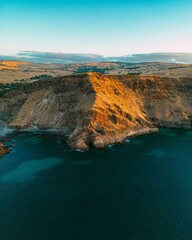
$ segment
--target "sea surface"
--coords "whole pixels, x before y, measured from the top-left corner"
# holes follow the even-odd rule
[[[160,133],[142,136],[130,139],[125,145],[111,146],[103,150],[91,150],[87,152],[81,152],[73,151],[66,147],[56,135],[49,133],[25,133],[14,136],[13,140],[8,143],[12,145],[12,152],[0,159],[0,240],[192,240],[192,131],[160,129]]]

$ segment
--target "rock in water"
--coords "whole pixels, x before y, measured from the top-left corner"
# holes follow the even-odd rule
[[[6,154],[10,152],[10,149],[6,148],[3,144],[3,143],[0,142],[0,157],[1,157]]]

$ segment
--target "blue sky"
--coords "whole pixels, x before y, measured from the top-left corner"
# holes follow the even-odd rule
[[[192,4],[192,0],[117,0],[95,0],[91,1],[83,0],[76,1],[70,0],[56,0],[52,1],[36,0],[27,0],[23,1],[19,0],[0,0],[0,54],[8,54],[20,51],[42,51],[72,53],[92,53],[103,54],[107,56],[118,55],[122,55],[134,53],[165,52],[192,52],[192,13],[191,15]]]

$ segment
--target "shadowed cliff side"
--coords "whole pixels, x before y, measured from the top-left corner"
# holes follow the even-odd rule
[[[82,132],[85,126],[87,125],[93,104],[95,100],[95,92],[93,91],[87,75],[83,74],[71,76],[49,79],[42,81],[36,82],[23,86],[23,89],[11,92],[1,99],[0,108],[1,112],[0,115],[0,119],[7,123],[9,126],[20,129],[25,128],[37,127],[41,129],[55,129],[67,136],[68,136],[74,131]]]
[[[37,127],[41,129],[55,129],[68,138],[67,142],[72,148],[86,150],[92,145],[97,148],[102,148],[110,144],[121,142],[127,137],[152,132],[159,131],[155,126],[175,127],[190,128],[192,116],[192,97],[191,93],[192,85],[192,81],[188,78],[170,78],[146,76],[112,76],[92,73],[80,74],[43,80],[29,84],[23,85],[22,89],[11,91],[0,99],[0,119],[12,127],[19,128]]]
[[[141,77],[132,76],[134,77],[122,77],[121,81],[127,86],[132,89],[136,94],[141,96],[144,103],[145,108],[147,115],[153,124],[160,127],[172,127],[189,129],[192,125],[192,78],[171,78],[147,76],[145,77],[139,76]]]

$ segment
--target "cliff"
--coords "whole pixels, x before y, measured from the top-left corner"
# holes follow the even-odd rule
[[[157,126],[172,127],[191,128],[192,116],[192,82],[190,78],[172,78],[145,76],[123,76],[105,75],[92,73],[80,74],[42,80],[25,85],[20,89],[10,92],[0,99],[0,120],[15,128],[27,128],[36,126],[42,129],[55,129],[67,137],[67,143],[71,148],[86,150],[91,146],[98,148],[102,148],[110,144],[121,142],[127,137],[152,132],[158,131]]]

